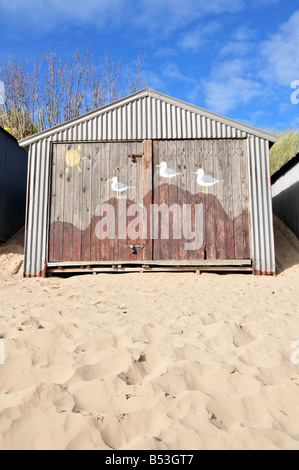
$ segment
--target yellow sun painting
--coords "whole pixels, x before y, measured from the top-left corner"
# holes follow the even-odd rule
[[[64,147],[61,148],[66,152],[66,153],[65,157],[58,158],[61,160],[65,160],[68,167],[66,169],[66,175],[68,172],[69,168],[72,168],[77,167],[78,171],[81,173],[82,171],[79,165],[81,160],[82,161],[87,157],[81,157],[80,153],[79,152],[81,149],[81,145],[78,145],[77,150],[68,150]]]

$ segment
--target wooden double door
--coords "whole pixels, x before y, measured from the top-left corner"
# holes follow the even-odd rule
[[[62,143],[52,144],[52,164],[49,231],[49,262],[121,262],[144,261],[217,260],[250,259],[248,200],[248,185],[246,140],[242,139],[165,140],[121,142]]]

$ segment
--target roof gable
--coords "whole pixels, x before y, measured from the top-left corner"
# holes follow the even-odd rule
[[[108,140],[110,133],[112,138],[130,139],[137,138],[187,138],[220,137],[224,131],[214,129],[220,126],[226,126],[232,129],[232,137],[245,137],[251,135],[261,138],[270,142],[277,142],[277,137],[270,133],[239,122],[204,109],[158,92],[148,88],[97,109],[54,127],[21,140],[19,144],[24,147],[43,139],[60,140],[60,136],[64,135],[67,140],[68,130],[96,121],[95,128],[102,128],[102,133],[97,131],[97,139],[89,137],[86,130],[87,140]],[[111,122],[110,127],[132,127],[125,132],[115,129],[108,133],[103,127],[108,124],[104,119],[105,115],[110,115],[119,112],[115,119],[118,123]],[[158,120],[165,121],[159,124],[166,129],[152,131],[153,124],[158,128],[158,123],[144,123],[148,119],[154,121]],[[207,120],[211,130],[201,132],[198,128],[202,126],[200,119]],[[155,112],[149,109],[151,105],[145,104],[141,110],[139,104],[147,99],[154,102]],[[71,140],[86,140],[84,136],[79,138],[68,137]],[[182,126],[181,130],[173,131],[174,127]],[[136,129],[133,129],[132,119],[134,122]],[[184,113],[183,117],[178,114]],[[128,123],[122,122],[127,119]],[[140,131],[136,130],[139,125]],[[126,108],[126,112],[121,112]]]

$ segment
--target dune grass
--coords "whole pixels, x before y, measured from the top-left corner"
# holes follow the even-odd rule
[[[271,174],[275,173],[278,169],[299,152],[299,130],[286,130],[278,134],[279,139],[272,147],[270,151],[270,164]]]

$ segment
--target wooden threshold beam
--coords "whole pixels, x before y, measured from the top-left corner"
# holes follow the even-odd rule
[[[115,261],[81,261],[73,262],[75,261],[59,262],[50,262],[47,264],[48,268],[78,267],[82,268],[86,267],[109,266],[117,265],[128,266],[145,265],[152,266],[189,267],[210,267],[208,266],[217,267],[234,266],[238,267],[247,266],[252,266],[252,259],[235,259],[233,260],[149,260],[127,261],[123,260]]]
[[[109,267],[105,267],[91,268],[83,268],[77,267],[69,268],[65,267],[55,268],[47,268],[47,274],[72,274],[79,273],[77,274],[91,273],[95,274],[102,273],[118,273],[139,272],[143,273],[148,272],[194,272],[198,274],[202,272],[248,272],[252,273],[252,267],[222,266],[215,267],[209,266],[201,267],[197,266],[183,267],[174,267],[168,266],[160,267],[156,266],[152,267],[127,267]]]

